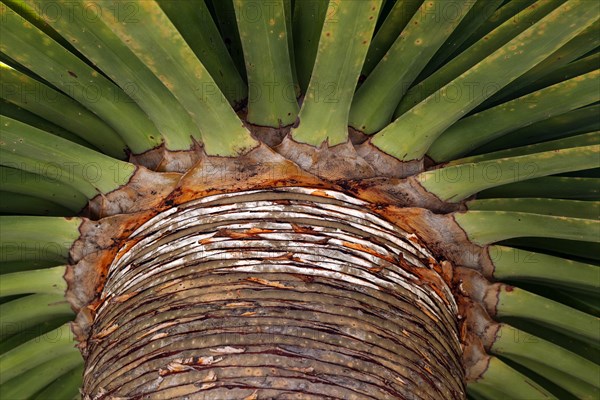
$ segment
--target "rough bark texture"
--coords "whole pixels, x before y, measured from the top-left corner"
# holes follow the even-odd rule
[[[456,317],[458,308],[446,282],[436,271],[444,270],[414,237],[370,211],[367,203],[332,190],[290,187],[213,195],[168,209],[152,218],[136,230],[111,264],[93,319],[92,331],[83,349],[86,360],[83,391],[88,399],[117,398],[278,399],[464,399],[464,376]]]

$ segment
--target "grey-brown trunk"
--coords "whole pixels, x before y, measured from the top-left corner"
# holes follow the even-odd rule
[[[122,249],[111,266],[86,351],[86,367],[83,390],[87,398],[200,399],[464,399],[464,379],[457,329],[456,308],[448,287],[434,270],[436,262],[426,249],[420,247],[414,237],[367,210],[363,202],[337,192],[287,187],[274,191],[254,191],[208,197],[158,215],[134,232],[130,245]]]

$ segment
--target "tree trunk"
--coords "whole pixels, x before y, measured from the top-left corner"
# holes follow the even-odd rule
[[[111,264],[85,352],[86,360],[83,389],[86,399],[123,398],[176,399],[461,399],[465,397],[464,378],[457,327],[457,308],[448,286],[436,271],[441,267],[417,239],[368,210],[367,203],[337,192],[302,188],[286,188],[269,191],[259,190],[211,196],[162,212],[136,230]]]

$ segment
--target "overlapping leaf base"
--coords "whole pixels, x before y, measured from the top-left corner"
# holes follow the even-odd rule
[[[295,187],[270,190],[258,190],[209,196],[162,212],[138,228],[128,239],[133,244],[118,253],[110,268],[88,342],[83,391],[91,398],[117,397],[180,398],[193,395],[216,399],[275,398],[281,399],[364,398],[395,399],[399,398],[458,399],[465,397],[456,315],[458,310],[448,286],[435,271],[442,268],[412,236],[368,210],[367,203],[334,191]]]

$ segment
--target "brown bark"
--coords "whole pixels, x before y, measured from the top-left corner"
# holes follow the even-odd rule
[[[457,324],[457,306],[447,285],[437,272],[443,269],[412,236],[369,210],[367,203],[334,191],[303,188],[282,188],[213,195],[164,211],[142,225],[130,237],[131,244],[123,247],[110,267],[84,351],[86,358],[83,390],[86,398],[303,399],[464,399],[464,376]]]

